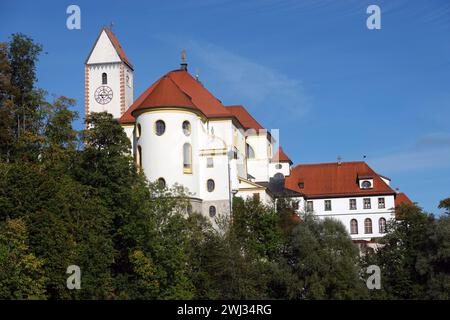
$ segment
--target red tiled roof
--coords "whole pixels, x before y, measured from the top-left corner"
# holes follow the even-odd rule
[[[274,162],[289,162],[291,165],[292,163],[292,162],[288,156],[286,155],[281,146],[280,146],[277,151],[275,155],[272,157],[271,161]]]
[[[109,29],[105,27],[103,27],[102,30],[104,30],[111,41],[117,52],[121,60],[126,64],[132,69],[133,69],[133,67],[131,63],[129,61],[126,55],[117,38],[113,32]]]
[[[313,164],[299,165],[293,168],[290,176],[286,177],[285,184],[286,188],[305,194],[307,198],[339,197],[352,196],[378,195],[395,194],[395,191],[390,188],[365,162],[344,162],[340,163],[333,163]],[[357,175],[369,175],[373,177],[373,188],[369,189],[360,189]],[[303,183],[303,188],[298,187],[300,183]]]
[[[236,117],[243,126],[246,129],[250,129],[259,130],[264,128],[251,116],[251,114],[241,105],[233,105],[231,106],[226,106],[226,107],[232,115]]]
[[[185,70],[176,70],[168,73],[158,80],[143,93],[127,110],[120,119],[120,123],[124,124],[136,122],[132,113],[136,110],[160,107],[187,107],[197,110],[208,118],[221,118],[219,117],[233,118],[233,116],[227,108],[217,99],[199,82],[195,79]]]
[[[196,109],[198,108],[192,102],[190,97],[183,92],[173,81],[170,77],[166,75],[160,79],[150,94],[145,97],[139,107],[134,110],[137,110],[142,108],[161,107],[184,107]]]
[[[397,207],[403,204],[413,205],[414,204],[405,193],[400,192],[396,194],[395,201],[395,206]]]

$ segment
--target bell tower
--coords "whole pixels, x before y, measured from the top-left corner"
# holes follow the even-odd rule
[[[120,118],[123,114],[133,102],[134,89],[133,82],[133,67],[116,37],[110,28],[103,27],[100,32],[85,62],[85,117],[87,118],[90,112],[107,112],[113,115],[116,119]]]

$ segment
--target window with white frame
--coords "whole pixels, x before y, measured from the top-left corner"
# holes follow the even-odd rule
[[[364,226],[365,234],[370,234],[374,233],[372,231],[372,220],[370,218],[366,218],[364,222]]]
[[[324,210],[327,211],[331,211],[332,209],[331,204],[331,200],[325,200],[324,203]]]
[[[380,209],[384,209],[385,207],[385,199],[384,197],[382,198],[378,198],[378,208]]]
[[[363,201],[364,205],[364,209],[371,209],[371,199],[369,198],[364,198]]]
[[[352,219],[350,222],[350,233],[353,234],[358,234],[358,223],[356,219]]]
[[[309,212],[313,212],[314,208],[313,205],[313,201],[307,201],[306,204],[306,211]]]

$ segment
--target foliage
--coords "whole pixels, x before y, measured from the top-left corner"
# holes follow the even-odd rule
[[[24,35],[14,34],[9,42],[0,45],[0,299],[361,299],[369,297],[361,275],[365,265],[376,264],[382,268],[382,290],[369,292],[371,298],[450,299],[450,216],[436,218],[413,206],[401,206],[397,213],[402,219],[388,225],[388,234],[382,241],[383,247],[376,252],[366,254],[360,266],[359,252],[341,223],[328,219],[319,220],[309,215],[299,216],[286,199],[278,198],[275,207],[264,205],[256,199],[233,198],[232,216],[220,217],[213,222],[198,213],[188,214],[189,192],[177,184],[168,188],[149,182],[134,164],[130,142],[119,123],[106,113],[88,114],[85,131],[77,132],[72,125],[78,114],[72,110],[76,103],[73,99],[61,96],[50,102],[46,101],[44,91],[36,88],[36,64],[42,48]],[[81,268],[81,290],[70,290],[66,287],[67,269],[72,264]],[[440,202],[440,207],[448,209],[449,200]]]

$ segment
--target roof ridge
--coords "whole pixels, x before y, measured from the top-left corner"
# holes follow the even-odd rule
[[[326,165],[335,165],[339,162],[323,162],[319,163],[311,163],[299,164],[295,165],[295,167],[302,166],[309,166]],[[359,163],[363,163],[370,167],[365,161],[343,161],[342,160],[341,165],[344,164]]]
[[[132,69],[134,69],[132,64],[129,61],[127,56],[116,35],[110,29],[105,26],[103,26],[100,34],[100,36],[102,31],[105,31],[106,34],[109,39],[113,45],[114,48],[119,56],[120,59]]]
[[[170,77],[170,73],[166,75],[163,77],[168,77],[169,79],[181,92],[182,93],[190,100],[192,104],[200,110],[199,108],[194,102],[191,96],[192,95],[187,94],[174,80]]]

